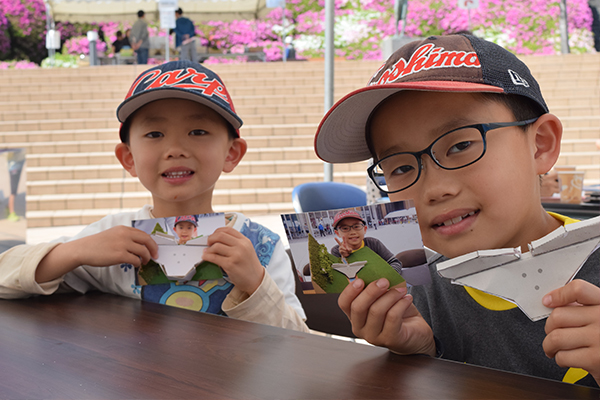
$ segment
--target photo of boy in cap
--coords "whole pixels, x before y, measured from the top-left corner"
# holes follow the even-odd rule
[[[344,210],[337,213],[334,218],[333,225],[335,233],[340,239],[334,238],[337,244],[331,250],[331,254],[335,256],[344,259],[348,257],[354,252],[364,247],[368,247],[376,253],[402,276],[402,264],[397,260],[395,256],[381,241],[376,238],[370,237],[365,237],[367,226],[365,222],[358,212],[351,210]]]
[[[119,134],[121,141],[115,148],[115,154],[124,169],[139,180],[151,193],[153,202],[138,211],[110,215],[90,225],[73,238],[43,244],[18,246],[0,255],[0,298],[13,298],[51,294],[59,289],[84,292],[95,290],[218,314],[286,328],[307,331],[304,312],[295,294],[295,283],[290,261],[278,235],[238,213],[225,213],[226,226],[215,230],[207,239],[208,248],[203,253],[203,260],[216,265],[224,270],[229,279],[202,280],[182,285],[169,281],[143,286],[138,285],[135,269],[157,257],[158,247],[149,234],[131,226],[131,221],[213,213],[212,202],[213,190],[222,172],[232,172],[246,153],[247,145],[238,132],[243,122],[236,113],[229,93],[218,75],[199,64],[187,61],[165,63],[146,70],[137,77],[117,110],[117,118],[122,123]],[[199,300],[190,303],[184,296],[193,292]]]
[[[358,278],[339,296],[339,304],[350,320],[356,335],[400,354],[427,354],[461,362],[562,381],[597,387],[600,377],[600,253],[597,249],[579,270],[571,282],[545,295],[541,303],[554,310],[547,319],[533,322],[511,302],[471,288],[453,284],[437,275],[436,262],[485,249],[520,248],[523,253],[528,252],[528,244],[573,221],[568,217],[546,212],[540,203],[540,177],[551,169],[559,156],[562,127],[559,119],[550,113],[536,81],[525,64],[508,51],[490,42],[468,35],[448,35],[410,43],[395,52],[364,87],[347,95],[334,105],[321,122],[315,140],[315,151],[322,160],[332,163],[348,163],[374,158],[368,172],[374,183],[393,200],[414,199],[424,244],[435,252],[428,257],[432,284],[412,288],[409,295],[405,289],[387,290],[388,283],[381,279],[367,286]]]
[[[178,240],[178,244],[182,245],[197,235],[197,217],[194,215],[188,215],[184,216],[180,216],[176,217],[173,228],[173,231],[177,234]]]

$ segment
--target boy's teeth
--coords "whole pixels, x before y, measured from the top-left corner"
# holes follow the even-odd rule
[[[192,172],[188,171],[180,171],[176,172],[169,172],[164,174],[168,177],[180,177],[186,175],[188,175]]]
[[[462,219],[475,214],[475,212],[471,212],[463,216],[459,216],[451,219],[444,222],[443,223],[444,226],[449,226],[457,223],[461,221],[462,221]]]

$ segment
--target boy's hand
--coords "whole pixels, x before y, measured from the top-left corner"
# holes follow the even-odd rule
[[[230,227],[224,227],[218,229],[208,237],[208,247],[203,254],[203,260],[216,264],[224,270],[233,284],[239,289],[250,295],[253,294],[260,285],[264,276],[265,268],[261,265],[251,241],[238,231]]]
[[[344,237],[342,243],[338,238],[334,238],[337,243],[338,242],[340,255],[345,258],[349,257],[352,253],[352,251],[346,242],[346,240]]]
[[[370,284],[363,290],[364,282],[357,278],[343,290],[338,299],[338,304],[351,321],[354,334],[377,346],[383,346],[398,354],[428,354],[434,357],[436,350],[435,343],[431,329],[412,303],[412,296],[406,293],[406,288],[401,288],[388,290],[389,283],[384,277]]]
[[[151,258],[158,256],[158,246],[147,233],[133,227],[121,226],[116,226],[102,232],[58,245],[43,258],[36,270],[35,278],[37,283],[47,282],[60,277],[81,265],[101,267],[127,263],[137,267],[149,262]]]
[[[589,372],[599,384],[600,382],[600,288],[588,282],[581,280],[574,280],[563,287],[555,290],[546,295],[543,300],[544,305],[554,309],[546,321],[545,330],[547,335],[543,343],[543,348],[548,358],[554,358],[557,364],[562,367],[572,367],[581,368]]]
[[[147,263],[152,258],[158,257],[158,245],[154,241],[149,234],[133,227],[121,226],[115,226],[100,233],[82,238],[78,240],[80,250],[79,255],[80,265],[86,265],[102,267],[125,263],[138,267]]]

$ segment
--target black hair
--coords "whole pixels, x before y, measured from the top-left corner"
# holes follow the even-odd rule
[[[122,143],[129,144],[129,133],[131,126],[132,118],[135,114],[135,112],[129,116],[122,125],[119,133],[120,137]],[[229,140],[233,140],[239,138],[238,132],[236,130],[230,123],[223,119],[223,122],[226,124]]]
[[[474,95],[485,101],[491,101],[499,103],[507,107],[512,113],[516,121],[522,121],[537,118],[547,112],[535,101],[524,96],[513,94],[490,93],[482,92],[475,92]],[[372,143],[372,136],[371,127],[372,119],[381,105],[397,93],[391,95],[379,103],[370,114],[365,127],[365,139],[369,150],[375,162],[378,160]],[[531,124],[518,127],[526,132]]]
[[[181,8],[180,6],[175,12],[177,14],[182,15],[183,13],[182,9]]]
[[[138,18],[144,17],[145,13],[143,10],[139,10],[137,13]]]
[[[497,102],[507,107],[512,113],[516,121],[522,121],[537,118],[546,113],[546,111],[535,101],[527,97],[513,94],[481,93],[473,93],[484,100]],[[529,125],[519,126],[524,131],[528,130]]]

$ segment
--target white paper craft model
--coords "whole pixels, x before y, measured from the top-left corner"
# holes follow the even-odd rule
[[[154,259],[160,266],[167,277],[174,280],[190,280],[194,275],[196,271],[195,267],[202,262],[202,255],[204,250],[207,246],[207,237],[200,237],[190,240],[184,245],[179,245],[175,236],[166,234],[159,232],[150,235],[158,246],[158,258]]]
[[[350,264],[340,263],[336,263],[332,264],[332,268],[345,275],[350,279],[355,279],[356,275],[367,263],[367,261],[357,261]]]
[[[442,262],[437,265],[438,272],[442,277],[451,279],[452,283],[471,287],[513,302],[534,322],[547,317],[552,310],[542,305],[542,298],[549,292],[570,282],[593,251],[600,246],[600,216],[590,219],[560,227],[546,236],[529,244],[529,252],[523,253],[517,248],[477,251]]]

